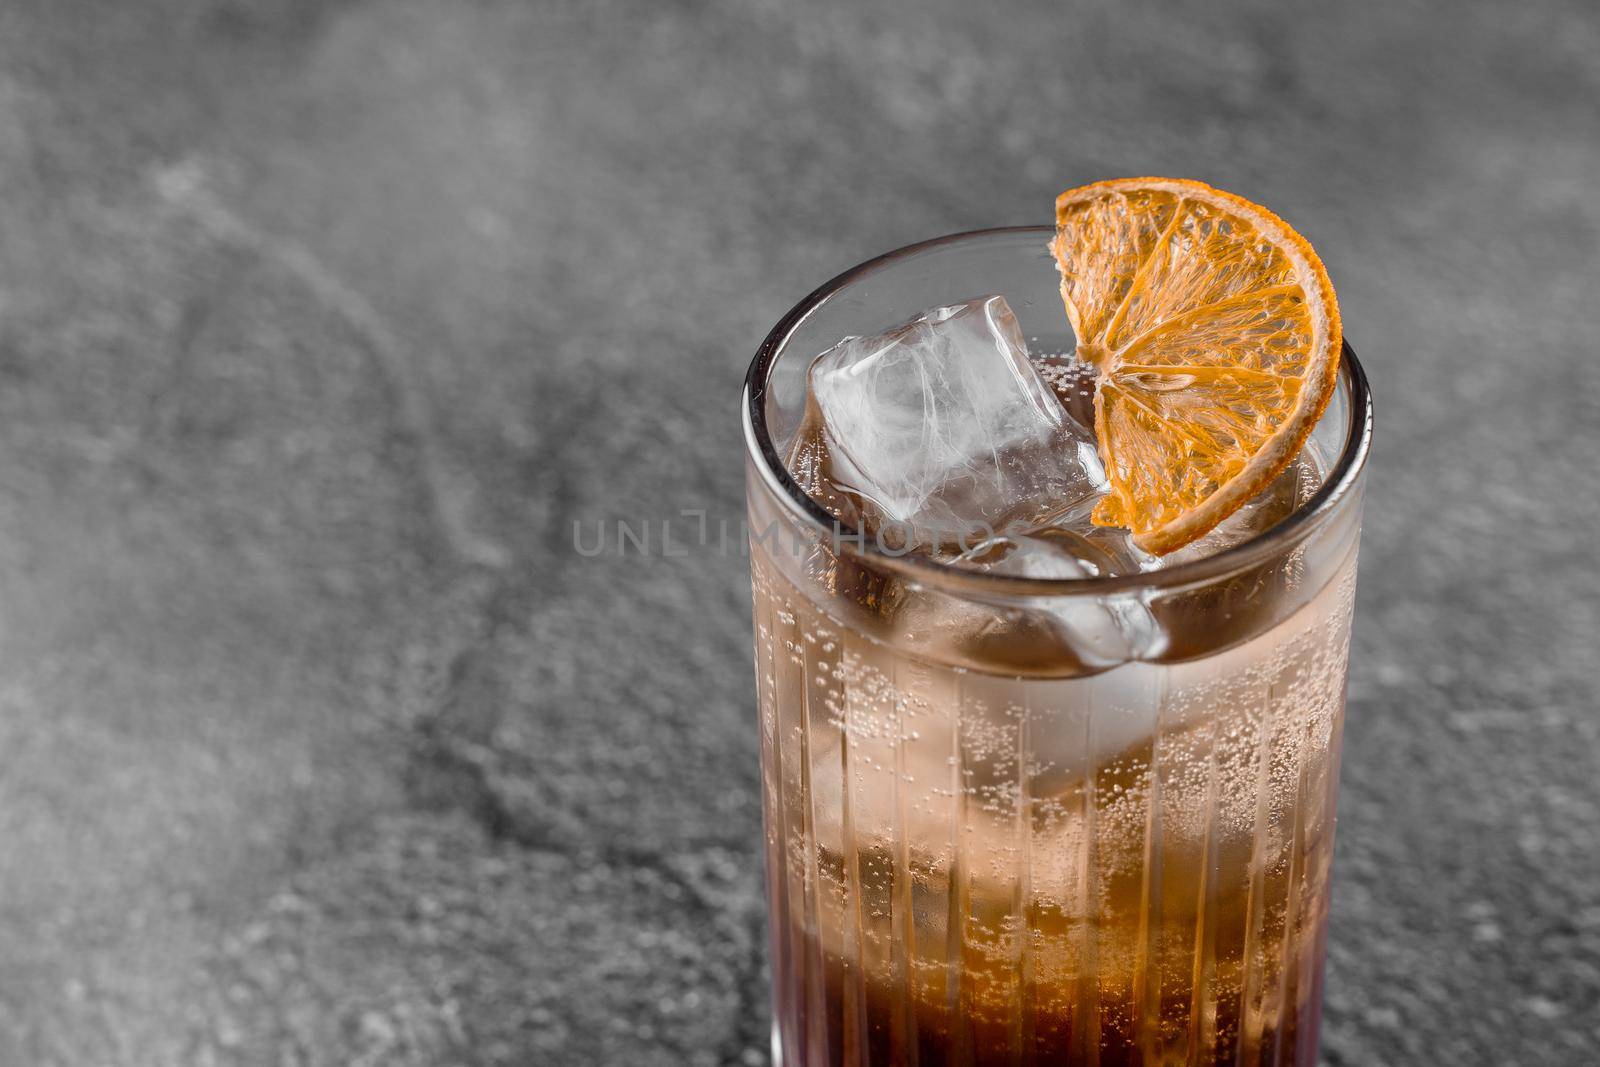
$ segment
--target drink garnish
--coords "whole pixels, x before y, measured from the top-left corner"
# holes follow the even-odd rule
[[[1057,233],[1051,247],[1062,275],[1061,293],[1078,342],[1078,356],[1096,369],[1095,431],[1111,488],[1093,513],[1096,525],[1128,527],[1139,549],[1166,554],[1205,534],[1259,493],[1293,460],[1333,395],[1342,341],[1339,309],[1330,277],[1310,244],[1275,214],[1245,199],[1189,179],[1131,178],[1098,182],[1064,192],[1056,200]]]

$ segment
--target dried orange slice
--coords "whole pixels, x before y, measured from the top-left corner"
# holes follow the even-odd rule
[[[1129,527],[1136,545],[1155,554],[1169,553],[1208,531],[1262,490],[1295,456],[1332,396],[1342,340],[1337,300],[1326,270],[1308,242],[1268,209],[1194,180],[1132,178],[1099,182],[1062,193],[1056,201],[1057,233],[1052,248],[1062,275],[1061,293],[1078,342],[1078,355],[1098,370],[1094,422],[1111,489],[1092,517],[1096,525]]]

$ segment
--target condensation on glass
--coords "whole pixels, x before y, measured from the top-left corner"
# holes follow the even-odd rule
[[[1042,228],[968,234],[895,253],[830,283],[781,322],[756,360],[746,398],[749,510],[777,1058],[787,1067],[1030,1064],[1314,1064],[1362,477],[1371,417],[1363,378],[1347,348],[1338,392],[1303,457],[1316,476],[1296,514],[1256,541],[1208,559],[1133,578],[1059,582],[956,573],[836,541],[828,519],[788,482],[777,459],[799,420],[805,364],[844,335],[878,332],[925,308],[995,291],[1008,297],[1036,349],[1071,349]],[[1059,620],[1109,618],[1135,608],[1157,621],[1162,639],[1121,662]]]

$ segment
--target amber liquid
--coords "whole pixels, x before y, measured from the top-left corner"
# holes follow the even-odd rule
[[[1354,550],[1327,586],[1267,631],[1208,655],[1167,663],[1133,663],[1069,678],[1021,678],[944,665],[842,624],[796,589],[758,549],[753,558],[777,1045],[784,1067],[1314,1063],[1354,560]]]

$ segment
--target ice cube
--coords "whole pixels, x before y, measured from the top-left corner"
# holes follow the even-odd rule
[[[1033,531],[1032,537],[1069,556],[1087,573],[1082,576],[1097,577],[1128,575],[1155,568],[1159,564],[1157,558],[1137,548],[1132,541],[1131,532],[1125,528],[1094,526],[1085,509],[1075,511],[1057,520],[1051,527]]]
[[[1110,665],[1157,655],[1164,643],[1160,629],[1145,603],[1134,593],[1091,596],[1083,595],[1029,599],[1035,610],[1050,619],[1086,662]],[[1065,528],[1044,530],[1033,536],[1011,535],[970,551],[956,565],[975,566],[988,572],[1037,578],[1075,579],[1128,572],[1109,548]]]
[[[833,486],[858,500],[865,524],[880,529],[890,525],[905,543],[926,546],[973,541],[986,534],[1029,528],[1104,491],[1104,477],[1091,432],[1068,414],[1032,364],[1014,314],[1001,296],[992,296],[930,310],[878,336],[849,338],[818,357],[809,370],[810,400],[826,431],[828,476]]]
[[[895,645],[929,657],[993,674],[1039,677],[1066,677],[1091,675],[1131,661],[1158,656],[1165,645],[1165,635],[1137,592],[1052,597],[1024,594],[1015,598],[945,592],[933,586],[917,584],[902,590],[893,621]],[[1035,578],[1080,579],[1094,576],[1096,566],[1050,538],[1013,534],[984,541],[963,554],[943,559],[952,567]]]

